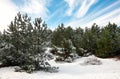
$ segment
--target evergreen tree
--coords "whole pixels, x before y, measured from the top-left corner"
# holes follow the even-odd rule
[[[94,38],[93,40],[93,35],[90,28],[85,28],[85,31],[83,37],[83,44],[82,45],[83,49],[87,50],[87,52],[91,52],[93,50],[92,45],[93,47]]]
[[[70,26],[65,28],[64,25],[65,24],[61,24],[53,33],[52,40],[51,40],[53,45],[59,47],[63,49],[63,51],[62,49],[63,55],[60,56],[62,56],[64,60],[68,58],[69,56],[70,58],[70,54],[74,52],[72,52],[73,50],[72,40],[73,36],[73,30]]]
[[[27,15],[22,15],[19,13],[18,13],[14,20],[9,26],[8,30],[4,32],[3,36],[4,38],[4,48],[2,52],[2,64],[8,66],[18,66],[20,67],[27,72],[31,72],[35,70],[43,70],[48,71],[52,69],[51,65],[47,62],[46,61],[46,54],[44,52],[44,48],[45,44],[47,37],[48,39],[49,33],[47,30],[47,24],[46,26],[45,21],[43,24],[41,18],[36,18],[34,23],[34,27],[30,20],[30,19]]]
[[[73,44],[76,49],[76,53],[81,56],[85,55],[84,54],[82,50],[81,49],[83,46],[83,33],[84,33],[83,29],[79,27],[78,29],[77,27],[75,31],[74,29],[74,32],[72,36],[72,42]]]
[[[94,23],[91,28],[90,31],[91,29],[91,36],[92,38],[91,43],[92,41],[91,48],[93,50],[89,51],[93,54],[95,54],[95,52],[97,48],[97,40],[99,39],[100,35],[100,27],[97,27],[99,26],[95,23]]]
[[[64,38],[65,30],[64,24],[62,24],[58,26],[58,28],[53,31],[52,38],[51,40],[52,44],[58,47],[62,47],[62,45],[61,44]]]
[[[117,43],[119,43],[118,39],[120,38],[118,36],[119,32],[117,30],[117,26],[118,25],[114,24],[109,23],[108,25],[101,30],[101,32],[99,40],[97,42],[97,49],[96,54],[101,57],[107,57],[114,56],[115,55],[115,51],[119,50],[120,48],[119,49],[119,44]]]

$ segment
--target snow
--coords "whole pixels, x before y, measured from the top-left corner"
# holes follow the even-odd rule
[[[96,58],[102,62],[102,64],[100,65],[81,65],[81,63],[82,63],[88,58],[94,57],[95,56],[91,56],[89,57],[83,57],[76,60],[72,63],[57,63],[53,61],[55,60],[51,60],[50,63],[51,64],[54,66],[58,66],[59,68],[59,72],[55,73],[51,73],[47,72],[37,71],[31,74],[24,72],[14,72],[14,68],[16,67],[12,67],[0,68],[0,79],[120,79],[120,61],[116,61],[115,59],[104,59]]]

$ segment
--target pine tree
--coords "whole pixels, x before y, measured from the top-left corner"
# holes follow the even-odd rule
[[[52,38],[51,40],[52,44],[58,47],[62,47],[61,42],[62,44],[63,39],[65,38],[64,33],[65,35],[65,29],[64,24],[62,24],[58,26],[58,28],[53,31]]]
[[[85,28],[85,31],[83,37],[83,44],[82,45],[83,49],[87,50],[87,52],[91,52],[93,50],[92,45],[93,47],[94,38],[93,40],[93,35],[90,28]]]
[[[117,30],[117,25],[109,23],[108,25],[101,30],[100,38],[97,42],[97,49],[96,54],[101,57],[108,57],[116,55],[115,52],[116,51],[120,49],[119,47],[119,43],[118,45],[119,42],[118,39],[119,37],[118,36],[119,32]]]
[[[14,22],[13,20],[9,26],[8,30],[4,32],[3,36],[4,40],[4,47],[2,53],[2,64],[8,66],[19,66],[21,69],[26,71],[27,72],[31,72],[37,70],[42,70],[46,71],[53,70],[51,66],[47,61],[46,63],[46,54],[44,52],[44,48],[47,40],[50,34],[49,33],[47,29],[47,24],[44,22],[43,24],[41,18],[36,18],[34,22],[34,24],[32,24],[30,18],[26,15],[28,14],[22,15],[19,13],[18,13],[14,20]]]
[[[64,54],[60,54],[60,57],[63,57],[62,61],[63,59],[63,61],[69,57],[70,57],[70,54],[73,53],[73,47],[75,46],[72,45],[73,31],[73,30],[70,26],[65,28],[64,25],[65,24],[61,24],[53,33],[52,37],[52,41],[51,39],[53,45],[58,47],[62,48],[62,53]]]
[[[80,49],[84,46],[82,46],[83,42],[82,43],[83,39],[83,33],[84,33],[83,29],[79,27],[80,28],[77,28],[75,29],[73,34],[72,37],[72,42],[74,46],[76,49],[76,53],[81,56],[85,55],[84,54],[82,50]]]

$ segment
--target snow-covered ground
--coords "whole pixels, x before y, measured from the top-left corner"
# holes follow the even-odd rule
[[[14,67],[12,67],[0,68],[0,79],[120,79],[120,61],[116,61],[115,59],[101,59],[97,58],[103,63],[100,65],[81,65],[81,63],[82,63],[89,57],[82,57],[84,58],[80,58],[75,61],[76,62],[70,63],[55,63],[53,60],[49,62],[51,63],[51,64],[55,66],[59,66],[59,72],[55,73],[51,73],[39,71],[35,72],[31,74],[29,74],[25,72],[14,72]]]

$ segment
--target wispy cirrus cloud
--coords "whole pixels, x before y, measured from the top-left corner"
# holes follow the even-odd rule
[[[76,13],[76,17],[79,18],[83,17],[87,12],[89,9],[97,0],[84,0]]]
[[[66,12],[68,16],[74,15],[76,18],[80,18],[83,17],[88,12],[89,8],[96,2],[97,2],[97,0],[64,0],[69,6],[68,10]],[[77,9],[77,10],[76,9]],[[76,10],[76,11],[75,10]],[[75,11],[75,12],[74,11]]]
[[[90,14],[89,13],[87,17],[84,18],[87,19],[85,18],[89,19],[92,18],[96,18],[102,15],[104,15],[102,14],[108,12],[106,11],[110,12],[114,10],[115,8],[116,10],[116,5],[119,5],[120,3],[120,1],[118,1],[100,10],[98,8],[101,6],[96,7],[96,9],[92,12]],[[93,14],[94,14],[94,15],[93,16]]]
[[[120,25],[120,8],[118,9],[117,9],[113,11],[112,11],[109,13],[107,13],[92,20],[88,22],[86,22],[87,18],[85,19],[75,20],[68,23],[67,22],[67,26],[71,25],[72,26],[76,26],[73,28],[80,27],[85,28],[86,27],[90,27],[94,24],[92,23],[97,23],[98,25],[102,27],[107,24],[108,24],[108,22],[116,23],[116,24]]]
[[[64,0],[68,5],[69,7],[67,11],[66,12],[67,15],[70,16],[71,16],[74,10],[78,5],[79,7],[79,5],[81,1],[82,0]]]
[[[114,3],[108,6],[103,8],[100,10],[97,9],[98,7],[101,8],[99,6],[97,7],[96,7],[95,11],[94,9],[93,12],[92,12],[83,18],[75,19],[75,18],[70,21],[67,23],[66,22],[67,26],[71,25],[72,26],[76,26],[73,28],[79,27],[79,26],[83,28],[87,27],[91,27],[93,23],[97,23],[98,25],[103,26],[107,24],[109,22],[113,22],[119,25],[120,25],[119,19],[120,17],[120,7],[116,5],[119,5],[120,3],[120,1],[119,0]]]
[[[117,9],[112,11],[101,16],[83,25],[86,26],[90,27],[90,25],[94,24],[92,23],[97,23],[97,24],[102,26],[108,23],[109,22],[113,22],[117,24],[120,24],[119,22],[120,22],[119,18],[120,20],[120,8]]]
[[[21,11],[26,13],[31,14],[34,16],[35,16],[39,17],[37,16],[44,18],[48,17],[49,12],[48,8],[47,8],[49,4],[51,1],[52,0],[47,1],[49,0],[24,0],[24,3],[20,8]]]
[[[120,25],[119,19],[120,17],[120,8],[119,3],[120,5],[120,0],[0,0],[0,30],[2,30],[7,27],[10,23],[14,18],[14,17],[19,11],[23,13],[27,13],[33,19],[37,17],[40,17],[47,22],[48,26],[52,27],[50,28],[54,28],[56,27],[61,23],[63,23],[68,26],[70,25],[75,27],[79,27],[79,26],[83,27],[83,28],[87,26],[90,27],[93,23],[97,23],[98,25],[102,25],[109,22],[115,22],[115,23]]]

